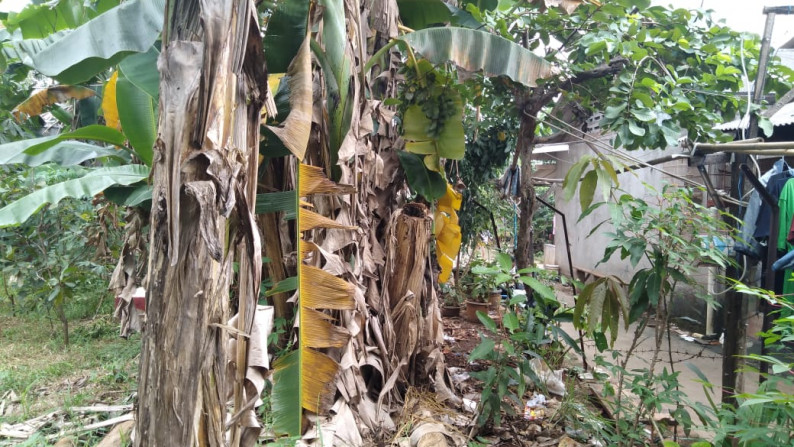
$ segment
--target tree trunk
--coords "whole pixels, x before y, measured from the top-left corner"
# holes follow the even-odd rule
[[[534,213],[535,191],[532,185],[532,172],[531,161],[537,122],[534,108],[522,105],[520,109],[523,113],[527,109],[531,109],[520,115],[520,124],[517,142],[517,149],[521,165],[521,173],[519,185],[519,196],[520,200],[518,237],[515,255],[517,269],[531,267],[534,263],[534,256],[532,244],[532,218]]]
[[[251,398],[241,391],[240,374],[226,373],[232,355],[239,370],[245,371],[245,338],[239,337],[236,353],[227,353],[227,324],[230,315],[229,288],[233,277],[232,262],[239,261],[238,332],[249,333],[253,319],[261,272],[260,241],[253,218],[258,150],[259,115],[263,99],[265,78],[262,47],[255,6],[251,1],[213,0],[169,2],[163,34],[163,48],[157,65],[161,73],[159,127],[153,166],[153,201],[147,294],[147,323],[141,354],[136,446],[222,446],[227,425],[231,427],[232,445],[247,444],[259,429],[246,430],[238,417],[226,420],[228,395],[235,394],[233,415]]]
[[[417,298],[421,300],[424,287],[426,260],[428,254],[431,223],[427,215],[427,207],[418,203],[412,203],[406,205],[395,219],[392,239],[389,243],[391,271],[387,277],[391,311],[395,308],[400,300],[410,292]]]

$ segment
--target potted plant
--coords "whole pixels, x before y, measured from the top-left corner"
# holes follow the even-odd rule
[[[476,312],[481,311],[487,314],[489,308],[499,310],[501,295],[498,287],[509,281],[513,277],[507,272],[512,267],[510,257],[506,255],[497,257],[498,262],[487,263],[481,259],[476,259],[472,261],[469,272],[463,279],[464,287],[468,292],[469,299],[466,303],[466,309],[465,318],[469,321],[478,322]]]
[[[441,284],[440,287],[443,299],[443,305],[441,311],[442,317],[458,317],[460,313],[462,297],[460,292],[457,287],[450,286],[449,284]]]

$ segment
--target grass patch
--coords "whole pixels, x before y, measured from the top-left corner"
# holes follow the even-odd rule
[[[124,402],[136,388],[141,335],[135,335],[126,341],[117,336],[118,324],[107,314],[96,317],[70,321],[70,346],[64,346],[62,331],[58,321],[30,313],[12,317],[8,308],[0,308],[0,394],[0,398],[12,390],[20,399],[0,417],[0,422],[16,423],[50,411],[101,402],[110,404]]]

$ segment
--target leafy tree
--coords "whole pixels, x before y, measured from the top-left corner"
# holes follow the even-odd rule
[[[580,138],[577,130],[593,112],[604,111],[602,127],[616,133],[613,146],[627,149],[660,148],[675,145],[683,130],[692,141],[713,141],[725,138],[713,129],[714,124],[733,117],[743,106],[739,97],[733,94],[742,88],[742,58],[750,77],[757,71],[758,37],[745,36],[743,49],[741,35],[714,21],[708,12],[653,6],[646,0],[620,0],[612,2],[584,2],[570,14],[552,8],[546,9],[542,2],[501,2],[499,7],[481,11],[473,2],[466,7],[493,32],[529,48],[544,51],[547,59],[556,63],[560,74],[549,78],[535,88],[516,88],[516,102],[520,123],[517,135],[516,150],[521,166],[529,166],[535,143]],[[518,247],[516,256],[519,267],[531,266],[530,232],[534,194],[529,169],[523,169],[520,182],[521,212]],[[790,73],[775,65],[767,88],[778,92],[788,81]],[[605,185],[610,183],[611,168],[604,166],[597,173],[597,180]],[[554,135],[540,138],[538,134],[548,134],[549,126],[555,131]]]

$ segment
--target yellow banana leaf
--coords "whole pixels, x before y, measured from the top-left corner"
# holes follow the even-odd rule
[[[326,177],[322,168],[304,164],[299,164],[299,188],[300,186],[299,195],[302,197],[312,194],[350,194],[355,192],[355,188],[350,185],[344,185],[338,184],[330,180]]]
[[[27,117],[37,116],[44,112],[46,107],[57,103],[64,102],[70,99],[84,99],[95,95],[94,91],[87,87],[66,85],[59,85],[37,90],[27,99],[14,108],[12,113],[18,122]]]
[[[301,208],[298,213],[299,219],[299,231],[302,232],[317,228],[328,228],[354,230],[357,227],[343,225],[333,220],[311,211]]]

